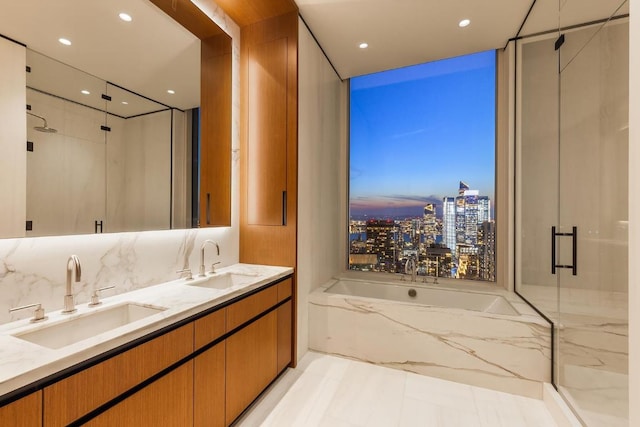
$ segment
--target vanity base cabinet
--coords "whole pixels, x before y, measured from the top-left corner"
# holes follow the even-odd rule
[[[193,421],[193,400],[194,388],[193,361],[189,361],[114,406],[88,422],[86,425],[92,427],[133,426],[151,426],[182,427],[191,425]]]
[[[226,425],[231,424],[275,378],[277,374],[277,314],[275,309],[227,338],[226,344]]]
[[[195,358],[194,375],[194,427],[221,427],[225,426],[225,356],[226,342],[222,341]]]
[[[292,357],[292,304],[290,300],[289,301],[277,308],[277,373],[281,372],[291,363]]]
[[[44,388],[44,427],[65,426],[113,399],[178,361],[193,352],[194,324],[190,323],[88,368]]]
[[[37,391],[5,406],[0,407],[0,426],[31,427],[41,426],[42,420],[42,391]]]

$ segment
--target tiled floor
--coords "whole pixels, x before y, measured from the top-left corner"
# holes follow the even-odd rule
[[[438,379],[423,376],[342,358],[308,352],[295,370],[289,370],[254,406],[236,425],[240,427],[286,427],[290,426],[311,427],[315,426],[338,427],[407,427],[411,426],[432,427],[556,427],[555,423],[542,401]]]

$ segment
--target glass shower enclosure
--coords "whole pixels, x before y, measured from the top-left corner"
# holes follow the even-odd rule
[[[628,196],[628,77],[629,63],[628,2],[619,0],[598,2],[597,10],[588,8],[595,3],[579,0],[559,0],[557,4],[556,29],[517,39],[516,192],[516,291],[553,322],[553,383],[584,425],[609,427],[628,426]]]

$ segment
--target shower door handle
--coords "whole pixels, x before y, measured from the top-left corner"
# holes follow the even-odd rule
[[[572,273],[574,276],[577,275],[577,227],[573,225],[571,233],[560,233],[556,232],[556,227],[552,225],[551,234],[551,256],[552,260],[551,265],[551,273],[556,275],[556,268],[567,268],[572,269]],[[556,257],[556,237],[567,237],[572,236],[572,265],[557,264]]]

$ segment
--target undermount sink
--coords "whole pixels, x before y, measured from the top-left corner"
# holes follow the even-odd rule
[[[202,281],[187,283],[188,285],[222,290],[236,286],[241,286],[256,281],[256,275],[245,274],[239,273],[228,272],[216,275]]]
[[[131,303],[123,304],[87,313],[71,319],[39,328],[37,330],[15,334],[14,337],[31,342],[38,345],[52,349],[58,349],[128,324],[164,311],[165,307],[148,306]]]

